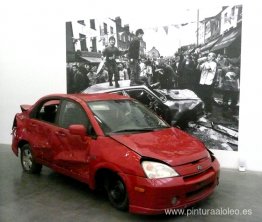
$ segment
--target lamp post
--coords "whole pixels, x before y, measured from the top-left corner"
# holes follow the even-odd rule
[[[197,9],[197,48],[199,44],[199,9]]]

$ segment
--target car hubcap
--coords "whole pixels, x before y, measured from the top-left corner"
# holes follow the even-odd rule
[[[116,203],[122,203],[120,202],[124,201],[125,197],[125,189],[123,183],[121,181],[117,181],[117,182],[112,188],[110,192],[110,194],[113,199]]]
[[[26,170],[30,170],[32,166],[32,155],[30,151],[29,150],[25,150],[23,153],[23,165]]]

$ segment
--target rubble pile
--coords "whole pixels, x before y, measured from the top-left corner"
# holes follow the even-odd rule
[[[237,151],[238,149],[238,130],[218,123],[215,123],[211,121],[204,117],[202,117],[196,122],[190,122],[188,126],[189,126],[188,130],[187,130],[191,135],[195,136],[205,142],[207,148],[211,149],[215,149],[231,151]]]

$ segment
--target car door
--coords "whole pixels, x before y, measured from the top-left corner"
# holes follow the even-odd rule
[[[56,148],[56,153],[53,159],[53,164],[57,167],[59,167],[67,171],[72,174],[84,177],[88,177],[89,173],[88,165],[89,163],[89,156],[90,144],[92,141],[91,134],[92,136],[92,127],[87,115],[82,106],[78,103],[74,101],[70,100],[63,100],[60,109],[58,119],[58,127],[55,133],[55,138],[53,143]],[[72,135],[69,130],[68,126],[78,124],[84,125],[88,132],[86,136],[82,137],[79,135]]]
[[[27,125],[27,129],[29,137],[29,141],[32,148],[32,151],[34,155],[38,160],[50,163],[52,159],[53,152],[52,147],[52,135],[56,127],[55,124],[57,112],[60,103],[59,99],[53,98],[55,99],[47,99],[43,101],[37,106],[35,108],[30,115]]]

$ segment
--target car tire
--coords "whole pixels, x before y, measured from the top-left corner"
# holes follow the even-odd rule
[[[41,172],[42,166],[41,164],[36,163],[34,159],[33,158],[30,146],[29,144],[26,144],[22,146],[21,150],[21,154],[20,156],[21,160],[21,164],[23,169],[26,173],[33,174],[39,174]]]
[[[108,177],[106,180],[105,185],[106,191],[110,202],[112,206],[119,210],[125,211],[128,210],[129,201],[128,200],[128,196],[124,182],[122,180],[119,176],[113,175],[111,176],[113,177]]]

